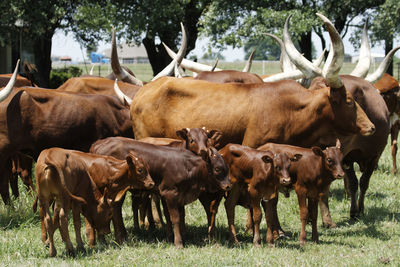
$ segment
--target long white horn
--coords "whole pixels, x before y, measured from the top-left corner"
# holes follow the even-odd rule
[[[282,72],[291,72],[297,70],[296,66],[292,63],[286,52],[286,50],[283,42],[280,38],[273,34],[265,33],[265,35],[272,37],[279,45],[281,49],[280,61],[280,65]]]
[[[338,75],[341,68],[343,64],[344,58],[344,46],[341,38],[339,34],[334,26],[330,20],[321,14],[316,13],[323,21],[329,33],[331,41],[331,50],[328,56],[327,62],[326,62],[322,72],[323,76],[327,81],[329,85],[333,88],[341,88],[343,85]]]
[[[303,73],[299,70],[295,70],[288,72],[284,72],[275,74],[263,79],[264,82],[275,82],[277,81],[290,79],[293,80],[297,80],[305,77],[304,73]]]
[[[93,75],[93,70],[95,65],[92,65],[91,69],[89,73],[89,75]]]
[[[321,54],[313,63],[314,66],[319,67],[321,64],[324,58],[326,51],[326,47],[322,52]]]
[[[174,73],[174,69],[176,64],[180,65],[186,53],[187,47],[187,36],[186,31],[182,23],[181,22],[182,37],[181,46],[178,52],[177,57],[173,59],[171,63],[165,67],[162,71],[155,76],[152,80],[153,81],[161,77],[166,76],[172,75]],[[163,42],[164,46],[166,45]]]
[[[20,61],[18,58],[14,72],[6,86],[0,92],[0,102],[1,102],[7,98],[10,94],[12,91],[16,81],[16,78]]]
[[[175,77],[180,78],[184,77],[183,76],[179,69],[179,67],[177,63],[175,63],[174,68],[174,73]]]
[[[397,47],[392,49],[386,56],[374,73],[371,74],[366,77],[365,80],[370,81],[368,82],[374,83],[380,79],[386,71],[390,64],[394,55],[400,48],[400,46]]]
[[[113,27],[112,36],[112,42],[111,61],[111,65],[113,72],[119,80],[133,84],[140,86],[143,86],[143,82],[123,69],[120,65],[118,58],[115,29]]]
[[[119,99],[124,106],[125,104],[125,100],[130,106],[132,103],[132,99],[126,95],[122,92],[118,85],[118,79],[115,79],[114,87],[114,91]]]
[[[256,49],[257,48],[254,48],[250,55],[246,64],[243,70],[241,71],[244,72],[250,72],[251,66],[252,66],[252,62]]]
[[[212,67],[211,72],[214,72],[219,61],[218,57],[217,57],[215,62],[213,66]]]
[[[364,78],[367,76],[371,63],[371,57],[370,46],[367,32],[368,22],[369,21],[367,21],[364,26],[361,45],[360,50],[359,59],[357,64],[353,71],[349,74],[351,75],[359,77]]]
[[[315,66],[300,53],[295,47],[290,37],[288,26],[290,19],[291,15],[289,15],[285,23],[283,35],[283,41],[285,48],[287,54],[296,67],[304,73],[305,77],[310,79],[321,75],[321,69]]]
[[[193,72],[197,72],[197,73],[205,71],[210,71],[212,68],[212,66],[200,63],[185,59],[183,59],[180,65],[180,66]],[[170,49],[167,45],[163,43],[164,46],[167,52],[172,59],[175,59],[177,56],[177,54]],[[215,71],[220,71],[223,69],[217,68],[215,68]]]

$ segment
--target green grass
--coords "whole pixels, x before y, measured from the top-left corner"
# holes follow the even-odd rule
[[[87,254],[79,254],[74,259],[67,256],[59,232],[55,234],[58,255],[55,259],[48,257],[48,249],[44,247],[40,239],[40,226],[38,214],[33,214],[31,208],[34,197],[29,195],[21,185],[21,197],[9,207],[0,204],[0,265],[5,266],[35,265],[46,266],[62,265],[75,266],[254,266],[269,265],[292,266],[372,266],[383,265],[400,266],[400,180],[390,172],[391,163],[389,146],[387,147],[372,178],[366,198],[365,214],[359,220],[353,221],[349,219],[349,200],[344,196],[342,180],[332,183],[330,203],[333,220],[339,225],[336,229],[323,229],[319,218],[320,245],[311,242],[311,226],[307,226],[307,245],[300,249],[298,242],[300,224],[297,200],[294,191],[288,199],[281,196],[278,206],[279,216],[283,227],[290,236],[289,240],[279,241],[273,249],[264,244],[266,227],[264,218],[261,227],[263,240],[261,248],[253,248],[252,237],[244,231],[246,212],[244,208],[237,206],[236,211],[236,225],[241,243],[236,247],[228,242],[227,222],[223,203],[220,205],[217,221],[217,239],[215,243],[207,240],[206,215],[198,201],[186,207],[186,219],[188,231],[184,250],[176,250],[171,242],[167,242],[163,230],[134,230],[130,205],[130,200],[125,202],[123,212],[130,239],[120,247],[114,242],[111,235],[107,237],[108,245],[86,250]],[[74,240],[72,221],[70,217],[70,237]],[[84,228],[81,234],[84,238]]]

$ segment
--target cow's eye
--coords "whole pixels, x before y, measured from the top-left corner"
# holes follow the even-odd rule
[[[220,173],[221,171],[222,170],[218,167],[216,167],[215,170],[216,173]]]
[[[275,167],[276,171],[280,171],[281,169],[281,167],[279,166],[277,166]]]
[[[190,143],[194,144],[192,143],[196,142],[192,139],[190,141]]]
[[[328,164],[332,164],[333,162],[334,161],[330,158],[327,159]]]
[[[346,99],[346,103],[349,107],[353,107],[354,105],[354,101],[350,99],[348,99],[347,101]]]
[[[139,174],[143,173],[143,169],[141,168],[139,168],[138,171]]]

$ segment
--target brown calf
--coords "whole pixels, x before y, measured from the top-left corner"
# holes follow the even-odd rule
[[[126,156],[127,151],[132,150],[140,154],[149,165],[149,171],[152,177],[158,186],[158,191],[163,200],[164,210],[167,221],[167,230],[171,232],[171,221],[173,225],[174,241],[176,247],[183,248],[181,233],[184,232],[184,206],[196,200],[202,191],[215,192],[219,190],[229,190],[231,186],[228,177],[228,170],[222,158],[215,148],[211,147],[208,151],[207,159],[206,161],[188,150],[174,147],[162,146],[158,146],[133,140],[128,138],[115,137],[100,140],[93,144],[91,150],[93,153],[112,155],[118,158]],[[115,210],[113,219],[115,230],[123,233],[123,226],[121,210]]]
[[[305,245],[306,233],[305,228],[307,221],[310,215],[312,226],[312,241],[319,242],[317,227],[317,222],[318,208],[317,203],[320,201],[322,215],[326,214],[323,209],[328,209],[328,197],[330,184],[336,179],[343,178],[345,174],[342,168],[341,163],[343,155],[340,149],[340,143],[338,139],[335,147],[329,147],[324,150],[318,147],[313,147],[310,149],[281,144],[268,143],[258,148],[260,150],[270,151],[273,153],[286,153],[290,155],[301,154],[302,158],[297,162],[293,163],[290,168],[290,174],[293,179],[293,183],[290,187],[295,189],[298,199],[300,211],[301,228],[300,239],[300,245]],[[268,202],[263,202],[263,206],[266,211],[272,215],[271,219],[274,224],[278,224],[276,209],[271,211],[272,207]],[[279,224],[277,228],[280,228]],[[308,199],[308,208],[307,206]]]
[[[118,160],[112,157],[95,155],[72,150],[67,150],[59,148],[51,148],[43,151],[39,156],[36,167],[37,183],[37,195],[40,202],[41,214],[43,218],[42,231],[47,230],[50,256],[56,255],[53,237],[55,229],[59,226],[63,241],[69,254],[74,255],[74,249],[69,237],[68,228],[68,210],[72,209],[75,232],[78,249],[83,249],[83,244],[80,232],[80,212],[84,215],[88,225],[87,232],[90,246],[95,245],[94,228],[100,234],[106,234],[110,232],[109,223],[112,217],[112,210],[111,205],[113,201],[118,201],[128,189],[135,187],[142,188],[152,188],[155,184],[149,176],[142,159],[131,153],[127,154],[126,160]],[[50,214],[50,204],[54,201],[53,219]],[[42,241],[46,240],[46,232],[42,232]],[[99,188],[103,188],[104,196],[100,192]]]
[[[255,246],[259,246],[260,242],[259,226],[262,216],[260,208],[260,202],[261,198],[268,199],[274,198],[277,193],[278,185],[282,184],[286,185],[290,183],[289,168],[292,161],[297,161],[302,155],[296,155],[289,159],[288,155],[284,153],[278,153],[274,154],[268,151],[259,151],[255,149],[235,144],[229,144],[219,151],[223,157],[229,169],[229,176],[233,186],[225,202],[225,206],[227,215],[230,235],[231,240],[238,244],[234,223],[234,212],[235,206],[239,204],[249,208],[253,207],[253,215],[255,223],[254,239],[253,242]],[[223,195],[221,192],[218,194],[209,194],[205,193],[199,198],[207,212],[209,225],[209,230],[210,236],[213,236],[215,231],[215,218],[219,203]],[[271,224],[266,215],[267,223],[267,236],[270,236],[271,230]],[[240,202],[244,197],[247,201]]]

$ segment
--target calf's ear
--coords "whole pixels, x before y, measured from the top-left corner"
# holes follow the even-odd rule
[[[302,154],[295,154],[291,159],[290,157],[290,161],[295,162],[301,159],[302,158]]]
[[[138,159],[134,153],[130,152],[126,157],[126,160],[129,166],[134,167],[135,165],[135,161],[139,160]]]
[[[127,187],[117,193],[116,197],[114,198],[113,202],[119,202],[126,193],[130,188],[131,187]]]
[[[183,129],[176,131],[176,133],[177,137],[183,140],[187,140],[188,134],[190,130],[189,128],[183,128]]]
[[[341,147],[341,143],[339,139],[337,137],[336,142],[336,148],[340,149]]]
[[[315,155],[323,157],[324,154],[323,153],[322,149],[319,147],[314,146],[314,147],[311,148],[313,152]]]

